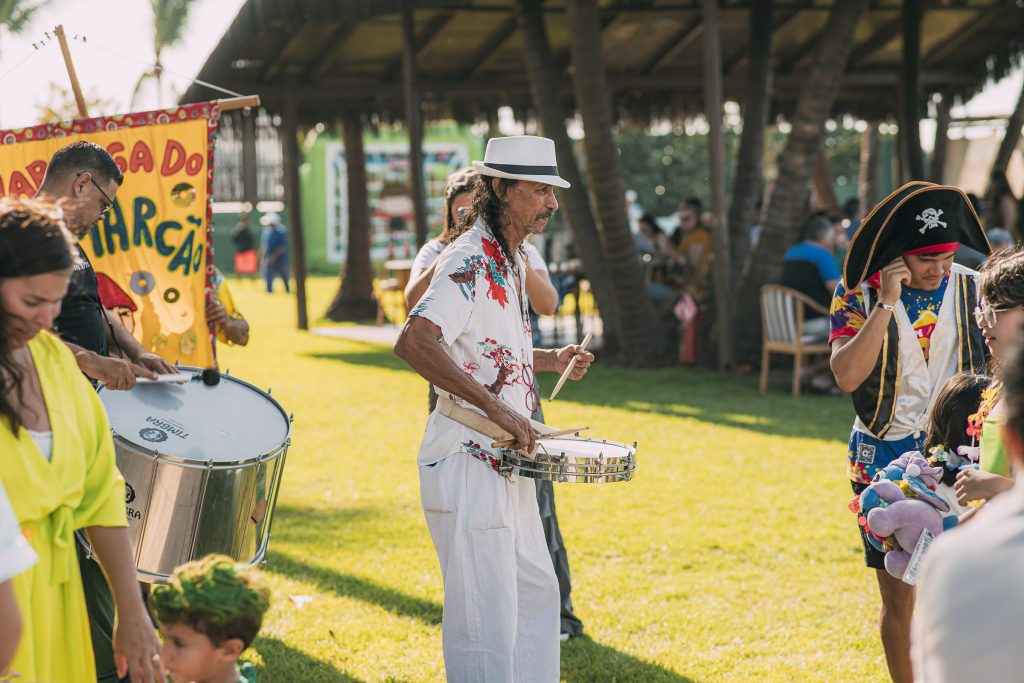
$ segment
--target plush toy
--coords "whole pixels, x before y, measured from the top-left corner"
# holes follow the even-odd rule
[[[956,515],[943,516],[950,509],[948,504],[934,492],[942,477],[944,468],[930,464],[919,452],[912,451],[903,454],[877,473],[872,482],[851,504],[851,508],[859,514],[859,522],[864,528],[869,542],[879,551],[886,552],[885,569],[896,578],[903,578],[914,550],[925,528],[935,537],[957,523]]]

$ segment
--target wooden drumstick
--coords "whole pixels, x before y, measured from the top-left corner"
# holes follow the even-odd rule
[[[551,431],[546,433],[537,435],[537,441],[541,441],[566,435],[578,433],[578,432],[588,430],[590,426],[583,426],[585,427],[570,428]],[[507,440],[496,441],[491,444],[491,448],[505,448],[510,446],[515,443],[515,439],[505,439]]]
[[[572,358],[563,372],[555,386],[548,400],[552,402],[568,378],[577,363],[578,354],[574,354]],[[593,333],[588,333],[581,344],[578,353],[585,351],[587,346],[592,339]]]

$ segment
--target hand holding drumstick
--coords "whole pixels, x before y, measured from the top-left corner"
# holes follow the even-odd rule
[[[555,351],[556,363],[555,370],[562,373],[548,400],[553,400],[568,378],[577,381],[585,375],[595,358],[593,354],[585,350],[592,339],[592,333],[588,333],[580,345],[569,345]]]

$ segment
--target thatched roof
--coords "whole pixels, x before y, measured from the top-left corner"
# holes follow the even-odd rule
[[[330,121],[341,107],[353,107],[387,120],[403,117],[401,0],[248,0],[202,69],[197,78],[248,94],[259,94],[267,105],[276,109],[285,97],[297,98],[300,119]],[[524,113],[531,108],[521,37],[515,17],[515,0],[414,0],[416,64],[426,118],[484,119],[504,104]],[[702,110],[702,25],[700,0],[603,0],[602,9],[604,51],[615,102],[622,118],[644,121],[687,114]],[[925,93],[942,92],[962,99],[970,96],[1019,62],[1024,46],[1024,12],[1011,0],[922,0],[922,82]],[[858,27],[849,64],[835,111],[876,119],[896,117],[901,40],[900,0],[875,0]],[[792,107],[818,42],[822,40],[831,0],[778,0],[775,4],[773,106],[783,114]],[[749,0],[720,1],[725,97],[737,100],[742,91],[749,34]],[[549,36],[557,64],[564,75],[564,98],[572,100],[565,0],[549,0],[545,6]],[[219,96],[197,83],[185,93],[182,103]]]

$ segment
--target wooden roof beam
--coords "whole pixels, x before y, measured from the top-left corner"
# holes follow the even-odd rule
[[[649,75],[671,61],[680,53],[695,43],[703,34],[703,21],[698,17],[690,21],[659,49],[656,53],[640,71],[645,75]]]
[[[932,48],[922,59],[922,67],[938,63],[993,24],[1004,19],[1005,15],[999,12],[990,10],[982,10],[974,14],[973,20],[956,33],[947,41]]]
[[[898,17],[877,30],[864,42],[854,47],[848,60],[847,70],[851,70],[859,65],[900,35],[902,27],[902,19]]]
[[[321,80],[336,60],[332,58],[332,54],[355,30],[359,25],[359,21],[349,20],[343,20],[324,42],[314,57],[310,61],[305,73],[306,80],[315,82]]]
[[[779,60],[776,73],[791,73],[806,59],[813,55],[824,36],[826,24],[821,27],[811,38],[800,45],[793,51],[783,59]]]
[[[484,70],[494,58],[504,44],[518,29],[518,21],[514,13],[486,37],[481,46],[467,61],[470,66],[462,73],[462,80],[472,79]]]
[[[415,35],[413,50],[414,56],[418,55],[455,17],[455,12],[439,12]],[[402,57],[400,56],[385,69],[384,78],[390,80],[397,78],[402,72]]]
[[[723,60],[723,74],[729,75],[733,73],[734,69],[740,64],[746,62],[749,52],[749,41],[732,52],[728,57]],[[800,14],[800,10],[792,10],[784,13],[774,22],[773,32],[777,32],[781,30]]]
[[[294,35],[292,30],[285,28],[280,31],[277,38],[272,47],[266,54],[274,55],[271,59],[265,63],[258,77],[259,81],[270,80],[276,76],[280,69],[286,49]]]

